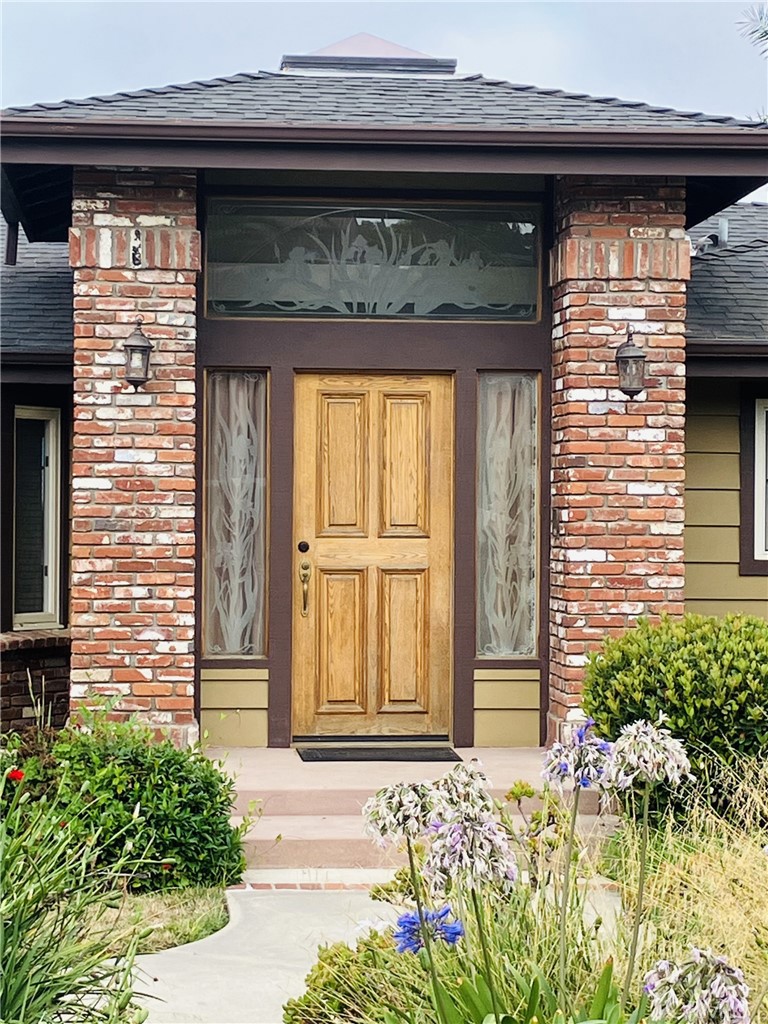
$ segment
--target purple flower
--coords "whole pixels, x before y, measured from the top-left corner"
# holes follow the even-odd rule
[[[463,926],[459,920],[448,921],[448,917],[452,914],[451,906],[446,905],[440,910],[424,910],[423,924],[431,941],[441,941],[454,946],[464,934]],[[421,924],[417,910],[402,914],[397,920],[397,927],[393,934],[398,953],[410,952],[416,954],[422,949],[424,944]]]
[[[711,951],[693,948],[688,959],[679,964],[661,961],[645,977],[644,990],[650,1001],[650,1017],[654,1020],[664,1020],[672,1024],[750,1024],[749,989],[740,970],[730,965],[724,957],[714,955]]]
[[[542,774],[543,778],[559,787],[566,781],[571,780],[574,785],[584,790],[595,786],[603,786],[612,754],[612,744],[593,733],[594,719],[588,718],[571,732],[570,737],[564,742],[557,742],[546,752]]]

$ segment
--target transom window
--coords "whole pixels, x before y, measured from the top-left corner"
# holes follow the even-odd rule
[[[535,205],[516,204],[504,207],[456,206],[402,208],[355,205],[271,205],[245,200],[210,199],[207,221],[206,299],[208,316],[257,317],[451,319],[534,321],[539,317],[540,211]]]

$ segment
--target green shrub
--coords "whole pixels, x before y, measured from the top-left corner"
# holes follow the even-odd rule
[[[22,769],[4,768],[0,777],[0,796],[4,809],[0,826],[0,1000],[3,1021],[9,1024],[38,1024],[63,1020],[75,1024],[127,1024],[145,1020],[146,1012],[135,1007],[131,982],[133,961],[139,936],[127,937],[119,955],[110,948],[112,932],[104,916],[117,888],[124,880],[128,857],[135,861],[135,852],[128,849],[126,836],[113,836],[114,857],[110,868],[99,867],[100,832],[79,827],[69,798],[56,789],[34,801],[19,775]],[[141,820],[133,820],[135,837],[141,842]]]
[[[664,618],[656,626],[641,618],[636,627],[618,638],[606,639],[602,650],[591,655],[586,670],[584,706],[602,735],[615,739],[622,726],[640,718],[656,720],[661,712],[668,717],[667,728],[685,744],[698,775],[707,774],[709,763],[731,762],[738,756],[754,756],[768,749],[768,622],[755,617],[730,615],[722,619],[691,614],[680,619]]]
[[[53,761],[64,773],[66,784],[63,794],[82,807],[80,819],[94,830],[101,829],[101,857],[106,864],[118,853],[112,837],[121,837],[126,829],[130,836],[135,808],[139,806],[145,834],[150,837],[149,859],[131,881],[132,890],[153,891],[168,887],[227,885],[239,881],[245,866],[241,839],[247,825],[233,828],[229,821],[234,797],[234,781],[197,749],[178,749],[168,740],[156,740],[150,729],[134,721],[114,722],[103,716],[94,716],[87,731],[69,728],[60,733],[52,748]]]
[[[68,727],[58,733],[34,727],[9,737],[0,753],[0,766],[23,768],[29,798],[35,800],[57,789],[60,800],[70,801],[73,827],[85,834],[100,832],[100,863],[107,866],[120,854],[125,838],[133,838],[138,827],[133,812],[139,805],[143,826],[142,867],[129,880],[132,891],[149,891],[190,886],[207,887],[226,885],[239,881],[245,866],[241,840],[248,823],[233,828],[229,821],[234,797],[234,783],[219,765],[207,759],[199,749],[178,749],[168,740],[157,740],[151,730],[137,721],[112,722],[104,712],[88,712],[84,728]],[[0,810],[9,798],[0,796]]]

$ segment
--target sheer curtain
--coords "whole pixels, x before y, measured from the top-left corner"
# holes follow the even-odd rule
[[[535,375],[484,372],[480,377],[478,419],[478,472],[476,622],[477,653],[481,656],[533,655],[536,650],[536,588],[538,441]]]
[[[214,372],[209,375],[207,391],[207,426],[204,583],[205,607],[204,650],[207,655],[262,655],[266,653],[265,619],[266,595],[266,382],[264,373]]]

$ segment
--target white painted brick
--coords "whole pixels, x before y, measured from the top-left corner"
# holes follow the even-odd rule
[[[641,428],[632,428],[627,431],[628,440],[633,441],[641,441],[652,442],[665,440],[665,432],[663,429]]]
[[[613,320],[638,321],[646,320],[646,311],[644,308],[632,307],[612,307],[608,309],[608,319]]]
[[[685,586],[683,577],[658,576],[652,576],[646,581],[649,588],[654,589],[681,589]]]
[[[629,482],[627,486],[627,493],[633,495],[663,495],[665,492],[665,485],[662,483],[636,482]]]
[[[92,477],[77,477],[72,479],[72,485],[73,489],[102,490],[110,490],[113,486],[113,482],[108,479]]]
[[[173,220],[169,215],[157,215],[141,214],[136,217],[136,223],[143,227],[172,226]]]
[[[117,215],[109,213],[95,213],[93,217],[93,222],[94,226],[103,227],[118,227],[131,226],[132,222],[130,218],[126,216]]]
[[[659,522],[661,523],[650,523],[650,533],[653,535],[679,536],[684,533],[684,523]]]
[[[149,450],[130,450],[123,449],[115,451],[114,462],[127,463],[143,463],[143,464],[156,462],[156,452]]]
[[[606,389],[598,388],[572,388],[567,390],[565,396],[567,401],[604,401],[607,397],[607,393]]]
[[[590,549],[583,548],[579,549],[566,549],[565,554],[566,561],[577,562],[605,562],[609,560],[607,551],[600,549]]]

